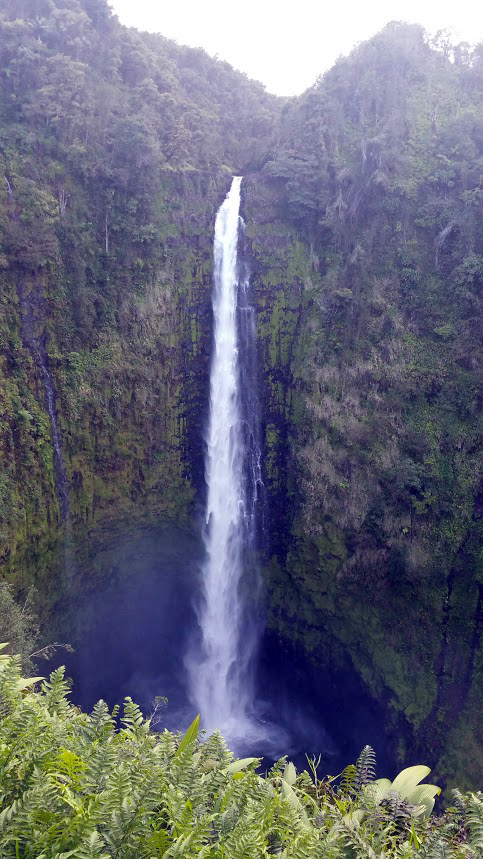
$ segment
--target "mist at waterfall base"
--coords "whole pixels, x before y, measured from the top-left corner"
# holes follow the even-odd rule
[[[107,535],[90,560],[76,569],[76,581],[68,581],[62,604],[58,606],[56,624],[51,631],[56,640],[70,642],[76,650],[73,654],[57,652],[55,664],[67,664],[67,673],[73,680],[71,700],[88,712],[101,697],[111,708],[129,695],[138,703],[146,716],[150,715],[156,695],[168,698],[159,729],[185,730],[197,712],[188,698],[184,656],[198,627],[192,596],[201,585],[204,547],[199,537],[177,528],[139,527],[118,535]],[[376,750],[380,770],[389,773],[393,768],[387,758],[382,710],[365,695],[362,683],[355,672],[320,674],[303,653],[283,645],[266,630],[260,641],[254,683],[254,706],[257,719],[270,726],[269,742],[261,742],[259,737],[234,750],[236,754],[264,757],[269,761],[286,754],[300,767],[306,767],[305,755],[322,755],[321,772],[337,773],[355,760],[365,744],[369,742]],[[39,663],[40,675],[46,672],[45,666]]]

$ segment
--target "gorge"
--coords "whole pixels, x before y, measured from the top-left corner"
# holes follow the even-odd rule
[[[188,630],[197,622],[192,604],[203,554],[200,536],[207,503],[204,454],[209,415],[214,227],[234,175],[242,175],[240,212],[244,225],[242,240],[256,322],[256,390],[260,419],[261,474],[269,526],[260,557],[261,597],[268,623],[261,642],[257,694],[268,694],[275,712],[300,694],[329,735],[317,745],[335,746],[348,763],[366,741],[394,768],[422,759],[434,768],[434,779],[475,789],[481,777],[482,457],[481,453],[483,225],[481,180],[483,141],[481,46],[451,49],[413,25],[393,24],[352,52],[298,99],[278,99],[225,64],[156,36],[122,28],[103,0],[20,0],[1,11],[0,294],[0,572],[21,598],[33,584],[46,640],[68,640],[77,647],[70,663],[83,706],[126,687],[145,661],[146,694],[183,698],[169,665],[182,674]],[[65,571],[66,509],[72,566]]]

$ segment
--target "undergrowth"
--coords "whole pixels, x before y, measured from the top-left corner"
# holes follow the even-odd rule
[[[22,678],[19,658],[0,654],[0,857],[7,859],[149,859],[183,857],[219,859],[257,859],[274,856],[284,859],[403,859],[420,856],[435,859],[479,859],[483,854],[483,794],[454,792],[454,806],[438,816],[431,813],[439,787],[420,782],[430,773],[428,767],[416,766],[402,771],[393,782],[375,778],[375,755],[367,745],[355,765],[349,765],[339,777],[319,779],[315,761],[309,761],[307,771],[298,774],[293,764],[281,758],[267,774],[258,774],[258,758],[234,759],[218,732],[207,738],[200,733],[198,716],[183,736],[168,731],[156,732],[134,702],[126,697],[122,712],[99,701],[89,715],[68,702],[69,686],[60,668],[48,678]]]

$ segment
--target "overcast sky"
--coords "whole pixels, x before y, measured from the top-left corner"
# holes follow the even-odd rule
[[[263,82],[269,91],[282,95],[297,95],[314,83],[316,77],[331,66],[338,56],[348,54],[354,45],[369,38],[389,21],[402,20],[421,23],[430,33],[451,28],[457,41],[477,42],[483,40],[483,7],[480,0],[384,0],[333,0],[325,3],[321,0],[240,0],[233,2],[220,0],[110,0],[110,4],[122,23],[143,30],[158,32],[183,44],[204,48],[210,54],[224,59],[249,76]]]

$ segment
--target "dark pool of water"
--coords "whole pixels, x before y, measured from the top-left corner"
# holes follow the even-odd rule
[[[184,656],[197,623],[192,596],[198,592],[203,549],[200,540],[182,530],[145,527],[131,533],[106,539],[91,559],[70,572],[55,620],[56,638],[73,643],[75,654],[57,654],[57,662],[65,662],[73,682],[72,700],[88,712],[101,697],[112,707],[129,694],[140,706],[146,715],[150,715],[156,695],[168,698],[160,727],[183,731],[196,714],[187,696]],[[256,715],[261,727],[257,737],[236,749],[237,753],[264,756],[266,764],[287,753],[300,769],[306,766],[305,754],[322,758],[320,772],[335,774],[354,761],[365,743],[370,743],[377,751],[380,773],[389,775],[392,769],[382,727],[384,714],[367,696],[357,676],[348,672],[335,676],[321,675],[303,656],[266,634],[262,639],[257,674]]]

